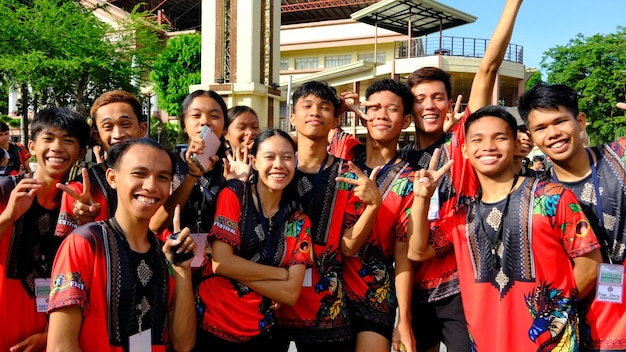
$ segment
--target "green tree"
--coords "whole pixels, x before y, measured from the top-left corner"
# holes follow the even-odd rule
[[[21,106],[32,104],[36,108],[47,105],[73,106],[85,116],[87,108],[98,95],[105,91],[113,89],[123,89],[136,93],[139,85],[147,79],[152,60],[161,48],[161,29],[149,22],[142,13],[134,11],[126,18],[119,19],[114,27],[96,18],[94,11],[107,11],[107,4],[93,8],[84,8],[79,0],[4,0],[0,10],[0,73],[5,81],[21,88],[22,94]]]
[[[176,116],[180,115],[181,105],[185,97],[189,92],[189,86],[195,84],[199,84],[201,77],[201,36],[198,34],[186,34],[184,35],[176,36],[168,40],[166,47],[155,59],[150,77],[155,84],[155,90],[159,98],[159,108],[166,111],[169,115]]]
[[[542,78],[542,74],[541,72],[537,70],[532,73],[532,74],[527,80],[525,84],[525,89],[527,90],[531,88],[535,85],[543,82]]]
[[[575,89],[580,94],[579,109],[587,114],[588,125],[587,129],[593,144],[597,144],[615,140],[619,136],[626,136],[626,116],[623,111],[616,108],[616,102],[626,100],[626,28],[618,27],[615,33],[604,35],[598,34],[588,37],[579,34],[567,44],[554,47],[545,52],[541,62],[542,66],[548,73],[548,83],[554,83],[565,84]]]

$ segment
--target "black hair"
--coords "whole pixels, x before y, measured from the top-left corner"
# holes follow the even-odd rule
[[[465,134],[467,135],[469,129],[472,124],[480,119],[484,117],[494,117],[499,118],[503,120],[508,124],[512,132],[512,136],[516,141],[517,137],[517,123],[515,118],[504,108],[499,106],[491,105],[479,109],[470,115],[467,119],[465,123]]]
[[[185,116],[191,104],[196,97],[202,96],[206,96],[216,101],[219,105],[222,111],[225,122],[228,111],[227,105],[221,96],[217,92],[210,90],[197,90],[187,95],[182,104],[182,111],[180,115],[180,120],[181,126],[184,131],[185,127]]]
[[[340,105],[340,101],[337,95],[336,89],[332,87],[325,83],[317,81],[310,81],[303,84],[299,87],[293,92],[292,97],[293,106],[295,106],[300,98],[305,97],[309,95],[313,95],[319,98],[330,101],[333,105],[334,109],[333,115],[336,117],[339,110]]]
[[[229,108],[225,119],[224,128],[225,133],[228,129],[231,123],[235,120],[241,115],[247,112],[251,113],[252,114],[257,117],[257,121],[258,119],[258,115],[251,107],[239,105],[240,106],[236,106]]]
[[[387,78],[387,79],[378,80],[371,84],[366,90],[366,99],[368,99],[372,94],[383,91],[387,91],[391,92],[395,94],[401,98],[403,103],[403,114],[405,115],[412,114],[412,108],[414,97],[411,91],[408,86],[392,79]]]
[[[30,124],[31,140],[35,141],[40,133],[46,129],[55,128],[66,131],[68,132],[69,136],[76,138],[78,140],[80,148],[85,148],[90,138],[90,127],[83,117],[77,112],[66,107],[59,108],[53,107],[38,111]]]
[[[407,81],[408,86],[412,89],[414,87],[422,83],[427,82],[431,82],[438,81],[443,82],[447,96],[447,100],[451,98],[451,82],[450,75],[444,71],[436,67],[423,67],[414,71],[408,76]]]
[[[175,161],[174,155],[170,151],[165,148],[159,143],[153,139],[145,137],[135,139],[125,140],[119,143],[114,144],[110,149],[106,160],[106,166],[113,169],[118,170],[120,166],[121,161],[123,157],[127,152],[131,146],[138,144],[152,147],[162,151],[166,152],[171,162],[172,174],[174,169]]]
[[[575,90],[565,85],[557,84],[551,85],[539,83],[524,93],[518,100],[518,110],[524,123],[528,124],[528,116],[533,109],[543,109],[555,111],[561,106],[571,113],[575,119],[579,113],[578,100],[578,96]]]
[[[296,145],[293,139],[289,134],[282,130],[273,128],[268,128],[259,134],[256,138],[250,150],[250,155],[255,156],[258,150],[259,145],[263,143],[267,139],[274,136],[278,136],[283,138],[289,141],[294,150],[294,154],[297,149]]]
[[[2,121],[0,121],[0,132],[5,132],[10,130],[9,125],[6,123]]]

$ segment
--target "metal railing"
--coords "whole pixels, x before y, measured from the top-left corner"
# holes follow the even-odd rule
[[[420,57],[438,55],[456,56],[482,58],[487,47],[489,40],[485,39],[445,36],[431,36],[429,37],[411,38],[410,53],[408,49],[407,41],[396,41],[394,44],[394,54],[396,59],[402,59],[412,57]],[[523,47],[512,43],[508,45],[504,58],[504,60],[523,64]]]

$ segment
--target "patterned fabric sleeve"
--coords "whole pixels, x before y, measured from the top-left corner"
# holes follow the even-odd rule
[[[448,225],[453,221],[445,221],[440,223],[440,225],[431,227],[430,233],[430,237],[429,242],[433,248],[436,254],[434,254],[438,257],[442,256],[453,250],[453,241],[451,235],[452,230]],[[450,217],[449,220],[451,220],[454,218]]]
[[[61,206],[56,228],[55,231],[55,236],[65,237],[71,233],[79,227],[73,208],[74,203],[76,200],[66,192],[62,192]],[[82,183],[75,181],[71,181],[67,186],[78,193],[82,193],[83,189]],[[101,210],[106,212],[106,208]]]
[[[330,143],[328,147],[328,152],[333,156],[347,160],[352,160],[359,151],[362,146],[361,142],[356,138],[350,134],[346,132],[340,127],[336,127],[335,132]]]
[[[313,266],[313,259],[312,242],[310,232],[310,219],[301,212],[296,212],[287,227],[286,240],[289,242],[294,242],[293,246],[287,246],[287,248],[291,248],[291,254],[287,262],[287,267],[302,264],[309,268]]]
[[[395,235],[395,242],[407,242],[407,237],[408,225],[411,212],[411,208],[413,203],[414,198],[412,190],[412,181],[414,177],[414,171],[412,171],[409,178],[410,183],[409,181],[406,185],[407,189],[410,189],[410,192],[402,192],[403,196],[401,201],[400,206],[403,210],[398,218],[394,227]]]
[[[596,249],[601,248],[591,226],[575,196],[574,193],[559,184],[549,183],[546,189],[550,193],[545,195],[546,199],[546,209],[552,201],[549,198],[557,196],[551,194],[558,192],[553,187],[557,187],[561,188],[560,199],[557,199],[556,212],[555,218],[556,224],[561,231],[562,241],[563,245],[570,257],[575,258],[586,254]]]
[[[239,226],[239,221],[241,214],[241,204],[244,188],[243,182],[236,180],[229,180],[226,184],[223,190],[219,193],[217,203],[214,223],[208,235],[208,240],[212,241],[216,239],[226,243],[230,245],[238,251],[240,247],[241,242]]]
[[[610,148],[615,152],[617,156],[621,158],[623,164],[626,166],[626,137],[619,137],[616,141],[610,144]]]
[[[49,313],[56,309],[75,305],[79,306],[84,316],[88,314],[89,310],[88,293],[91,288],[93,277],[92,277],[95,258],[94,252],[87,240],[78,235],[70,235],[64,240],[57,253],[52,271],[51,290],[48,311]]]
[[[18,147],[19,151],[20,162],[23,164],[27,163],[31,156],[31,154],[28,149],[27,147],[20,143],[16,143],[14,144]]]

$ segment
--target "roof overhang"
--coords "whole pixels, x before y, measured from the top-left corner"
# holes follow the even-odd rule
[[[319,81],[328,82],[343,77],[370,71],[373,73],[377,63],[361,60],[347,65],[325,70],[292,80],[292,86],[295,87],[299,86],[304,83],[310,81]],[[286,86],[288,82],[281,82],[281,86]]]
[[[351,14],[351,19],[407,35],[409,31],[411,27],[411,37],[419,37],[442,30],[466,24],[475,22],[477,18],[471,15],[440,3],[434,0],[384,0]]]

